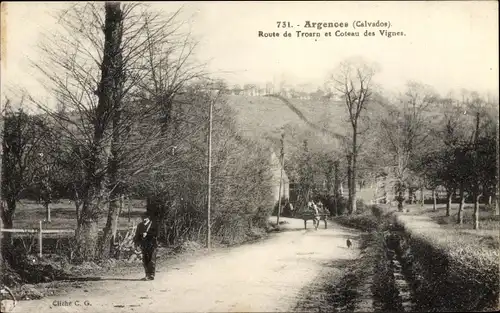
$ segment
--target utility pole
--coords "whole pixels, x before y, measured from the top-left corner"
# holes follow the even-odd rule
[[[2,189],[3,179],[2,181],[3,159],[3,150],[4,130],[4,118],[3,113],[4,109],[2,106],[2,102],[0,102],[0,211],[3,212],[3,206]],[[3,236],[0,236],[0,240],[1,238],[3,241]],[[3,229],[3,224],[2,227]]]
[[[212,141],[211,143],[212,137],[212,129],[213,109],[213,105],[217,100],[219,95],[219,91],[216,96],[213,100],[210,100],[209,111],[209,122],[208,145],[208,166],[207,173],[208,178],[207,203],[207,248],[209,253],[211,250],[211,222],[210,224],[211,218],[211,159]]]
[[[277,224],[279,227],[279,219],[281,212],[281,202],[282,186],[283,178],[284,158],[284,139],[285,135],[286,134],[282,133],[281,140],[281,146],[280,159],[280,163],[281,171],[280,176],[279,195],[278,209],[277,216]]]
[[[334,162],[334,198],[335,216],[339,215],[339,211],[338,207],[340,202],[339,181],[339,161],[337,160],[335,161]]]
[[[211,226],[210,222],[211,216],[211,164],[211,147],[212,125],[212,117],[213,103],[214,102],[210,101],[209,114],[209,123],[208,146],[208,185],[207,208],[207,246],[209,253],[211,249]]]

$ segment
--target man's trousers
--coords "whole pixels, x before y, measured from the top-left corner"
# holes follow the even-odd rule
[[[155,274],[156,260],[157,247],[155,244],[149,243],[145,243],[142,247],[142,260],[145,271],[146,277],[150,278],[154,278]]]

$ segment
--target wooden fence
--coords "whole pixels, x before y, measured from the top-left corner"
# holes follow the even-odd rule
[[[39,221],[39,228],[37,229],[6,229],[2,228],[0,231],[2,232],[17,233],[38,233],[39,255],[41,258],[43,255],[43,234],[52,234],[71,233],[75,234],[75,230],[73,229],[43,229],[42,225],[42,221]]]

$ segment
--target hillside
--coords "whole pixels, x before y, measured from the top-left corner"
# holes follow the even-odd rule
[[[278,147],[282,129],[286,132],[286,145],[293,150],[301,146],[304,139],[309,141],[311,149],[323,148],[327,145],[332,146],[345,133],[344,120],[344,108],[342,103],[294,99],[288,99],[272,96],[249,96],[227,95],[227,103],[236,112],[238,125],[243,135],[256,139],[269,141]]]

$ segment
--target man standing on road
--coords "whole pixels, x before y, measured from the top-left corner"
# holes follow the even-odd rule
[[[145,271],[145,278],[142,280],[154,280],[155,272],[156,259],[157,247],[157,227],[156,222],[152,221],[151,217],[147,212],[143,216],[143,220],[137,227],[134,239],[135,247],[140,246],[142,253],[142,260]]]

